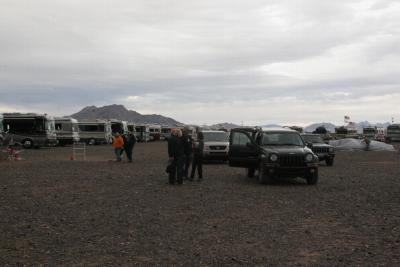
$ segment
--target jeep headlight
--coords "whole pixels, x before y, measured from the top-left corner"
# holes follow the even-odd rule
[[[276,162],[278,159],[278,155],[276,154],[271,154],[269,157],[270,161],[272,162]]]
[[[334,152],[334,148],[333,147],[329,147],[329,152],[332,153]]]
[[[312,162],[314,158],[314,156],[310,153],[308,153],[305,158],[306,161],[308,162]]]

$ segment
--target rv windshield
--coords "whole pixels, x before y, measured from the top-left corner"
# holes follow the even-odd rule
[[[321,136],[317,135],[304,135],[302,136],[304,141],[306,142],[313,143],[324,143],[323,138],[322,140]]]
[[[304,146],[304,143],[302,139],[298,133],[284,132],[271,132],[269,133],[265,133],[263,134],[262,145],[271,146],[286,146],[284,145],[291,146]]]
[[[206,142],[229,142],[229,137],[228,133],[224,132],[203,132],[204,140]]]
[[[46,124],[47,128],[46,126],[48,132],[54,132],[55,130],[55,121],[53,120],[48,120],[47,119]]]

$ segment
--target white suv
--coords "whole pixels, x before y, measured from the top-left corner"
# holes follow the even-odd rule
[[[229,143],[229,133],[224,131],[210,130],[204,130],[206,131],[202,131],[204,138],[204,144],[203,157],[206,159],[217,159],[226,160],[228,159]]]

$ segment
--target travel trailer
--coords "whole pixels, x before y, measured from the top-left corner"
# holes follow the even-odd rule
[[[135,125],[135,129],[136,135],[138,142],[148,142],[150,140],[150,136],[149,127],[148,125]]]
[[[72,144],[80,141],[78,121],[76,119],[70,118],[55,118],[55,129],[57,136],[57,140],[59,145]]]
[[[112,136],[111,123],[108,121],[100,120],[97,120],[93,121],[82,121],[78,122],[79,129],[80,141],[89,144],[93,145],[96,144],[107,144],[112,142]]]
[[[127,126],[129,134],[130,133],[135,133],[135,124],[133,123],[128,122]]]
[[[42,146],[55,145],[57,142],[56,136],[55,129],[54,119],[46,114],[24,113],[4,113],[3,116],[3,128],[8,132],[7,139],[12,138],[14,142],[20,143],[26,148],[31,148],[33,147],[38,148]]]
[[[392,124],[387,127],[386,134],[386,141],[390,143],[391,142],[400,142],[400,124]]]
[[[150,140],[153,141],[159,141],[161,137],[161,126],[159,125],[149,125],[149,130]]]

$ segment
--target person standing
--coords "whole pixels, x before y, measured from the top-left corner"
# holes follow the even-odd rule
[[[190,180],[193,181],[195,174],[196,169],[197,167],[198,175],[198,181],[201,181],[203,177],[202,167],[203,159],[204,139],[202,132],[198,132],[197,136],[198,142],[198,143],[194,145],[193,151],[194,151]]]
[[[127,156],[129,162],[130,162],[131,164],[132,160],[133,149],[136,143],[136,138],[134,134],[135,133],[129,133],[126,135],[126,139],[124,143],[124,149]]]
[[[168,151],[170,163],[169,174],[169,183],[173,185],[177,179],[178,184],[183,184],[183,172],[184,150],[184,145],[182,139],[182,133],[180,129],[176,129],[172,131],[171,137],[168,140]]]
[[[124,145],[124,141],[122,137],[118,132],[117,132],[113,138],[112,146],[114,147],[114,151],[116,156],[116,161],[120,162],[121,160],[121,153],[123,150]]]
[[[182,139],[184,146],[184,159],[183,174],[185,179],[188,179],[189,177],[189,169],[192,161],[193,153],[193,139],[189,134],[189,130],[188,128],[184,128]]]

